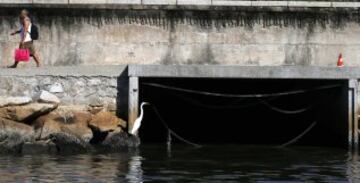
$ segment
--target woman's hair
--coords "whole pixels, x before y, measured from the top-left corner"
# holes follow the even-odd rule
[[[31,16],[29,11],[26,9],[22,9],[24,10],[21,10],[19,17],[21,23],[23,23],[26,18],[29,18],[30,22],[33,22],[33,20]]]
[[[28,10],[24,9],[22,10],[21,11],[20,16],[29,16],[29,14],[30,14]]]

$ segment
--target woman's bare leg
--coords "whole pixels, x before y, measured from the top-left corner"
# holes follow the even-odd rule
[[[37,52],[35,53],[34,53],[33,57],[36,63],[37,67],[40,67],[41,66],[40,62],[40,58]]]
[[[18,61],[15,61],[13,65],[7,67],[10,68],[16,68],[18,64]]]

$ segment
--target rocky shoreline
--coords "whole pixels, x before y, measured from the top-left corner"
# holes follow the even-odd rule
[[[127,122],[119,118],[112,112],[108,111],[100,105],[78,106],[69,106],[61,105],[61,101],[52,93],[42,90],[39,96],[33,98],[25,97],[16,97],[0,98],[0,153],[45,153],[88,152],[108,150],[111,151],[119,151],[139,147],[140,141],[138,137],[128,134],[126,130],[127,126]]]

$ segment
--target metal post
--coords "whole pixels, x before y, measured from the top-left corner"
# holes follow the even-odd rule
[[[171,145],[172,143],[171,132],[168,128],[167,141],[167,151],[168,157],[171,157]]]
[[[358,113],[357,115],[358,110],[357,95],[358,87],[358,83],[357,79],[350,79],[349,82],[349,102],[348,100],[349,106],[348,110],[349,120],[349,148],[357,152],[359,147],[359,134],[358,117]]]
[[[139,78],[137,77],[130,77],[129,80],[129,106],[128,126],[128,132],[131,132],[133,125],[135,121],[138,116],[139,104]]]
[[[354,97],[354,114],[353,112],[354,118],[354,141],[355,151],[358,152],[359,146],[359,135],[358,112],[358,107],[357,92],[358,84],[357,80],[355,80]]]
[[[354,149],[357,153],[359,146],[359,134],[358,117],[358,102],[357,98],[358,88],[358,80],[356,79],[352,79],[351,81],[350,79],[352,90],[353,90],[352,94],[353,92],[353,115],[352,113],[354,128]]]
[[[348,124],[348,136],[349,150],[352,150],[353,148],[353,128],[352,111],[352,96],[353,96],[352,92],[353,92],[351,88],[351,83],[349,80],[348,100],[348,121],[349,119]]]

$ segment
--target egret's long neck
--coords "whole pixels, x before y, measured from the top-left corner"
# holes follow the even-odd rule
[[[141,107],[140,112],[140,114],[139,118],[142,119],[143,117],[144,112],[143,107],[143,105],[141,105],[140,109]]]

